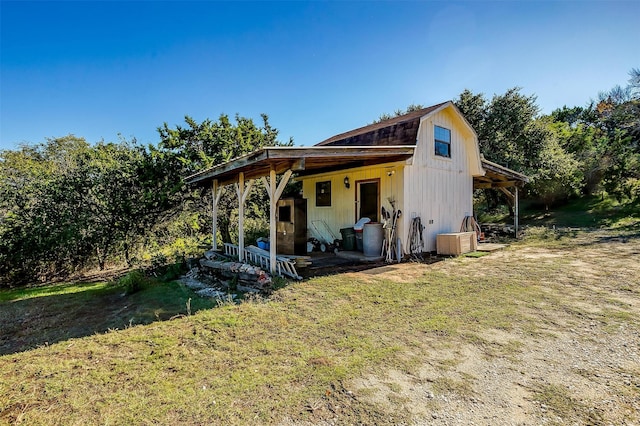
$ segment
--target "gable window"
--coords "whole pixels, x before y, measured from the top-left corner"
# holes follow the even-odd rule
[[[327,206],[331,206],[331,181],[316,182],[316,206],[320,207]]]
[[[434,126],[435,152],[436,155],[444,157],[451,158],[451,130],[438,126]]]

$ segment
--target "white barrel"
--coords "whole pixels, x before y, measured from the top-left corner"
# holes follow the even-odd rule
[[[381,256],[381,253],[384,236],[383,224],[372,222],[364,224],[363,235],[363,255],[370,257],[377,257]]]

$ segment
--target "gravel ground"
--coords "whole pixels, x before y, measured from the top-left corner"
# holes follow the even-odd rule
[[[405,410],[414,425],[580,425],[584,424],[611,425],[640,425],[640,240],[638,236],[611,238],[606,233],[592,232],[575,236],[566,246],[518,246],[478,259],[464,259],[427,266],[440,270],[454,268],[459,272],[465,268],[482,273],[482,265],[503,262],[514,273],[526,274],[529,268],[562,261],[568,268],[545,285],[549,293],[561,298],[560,305],[544,307],[528,313],[535,323],[535,333],[525,324],[516,324],[511,330],[480,330],[480,342],[442,346],[436,341],[421,365],[411,372],[391,371],[358,379],[346,385],[358,398],[390,414]],[[400,272],[396,269],[393,274],[406,281],[414,274],[423,273],[422,267],[408,264]]]

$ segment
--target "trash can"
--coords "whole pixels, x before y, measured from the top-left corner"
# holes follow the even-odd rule
[[[361,252],[363,251],[363,229],[365,224],[371,221],[368,217],[363,217],[355,224],[353,228],[354,228],[356,245],[357,250]]]
[[[381,223],[372,222],[364,224],[363,237],[363,254],[368,257],[377,257],[381,256],[382,247],[384,236],[383,224]]]
[[[350,227],[348,228],[344,228],[340,229],[343,241],[342,246],[344,250],[348,251],[352,251],[356,249],[356,244],[355,233],[354,228]]]

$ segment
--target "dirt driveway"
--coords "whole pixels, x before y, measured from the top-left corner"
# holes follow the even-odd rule
[[[551,241],[512,247],[479,259],[461,258],[429,265],[430,270],[482,275],[489,271],[497,279],[515,274],[526,282],[532,270],[545,281],[530,284],[541,286],[550,303],[537,308],[526,313],[531,321],[514,323],[508,330],[481,330],[475,342],[462,341],[457,345],[428,342],[433,347],[415,371],[390,371],[358,379],[348,385],[368,404],[372,404],[389,413],[405,410],[415,425],[514,425],[569,424],[640,425],[640,238],[636,235],[613,238],[604,233],[594,232],[575,236],[562,242]],[[410,281],[425,273],[425,265],[404,264],[382,273],[389,279]]]

